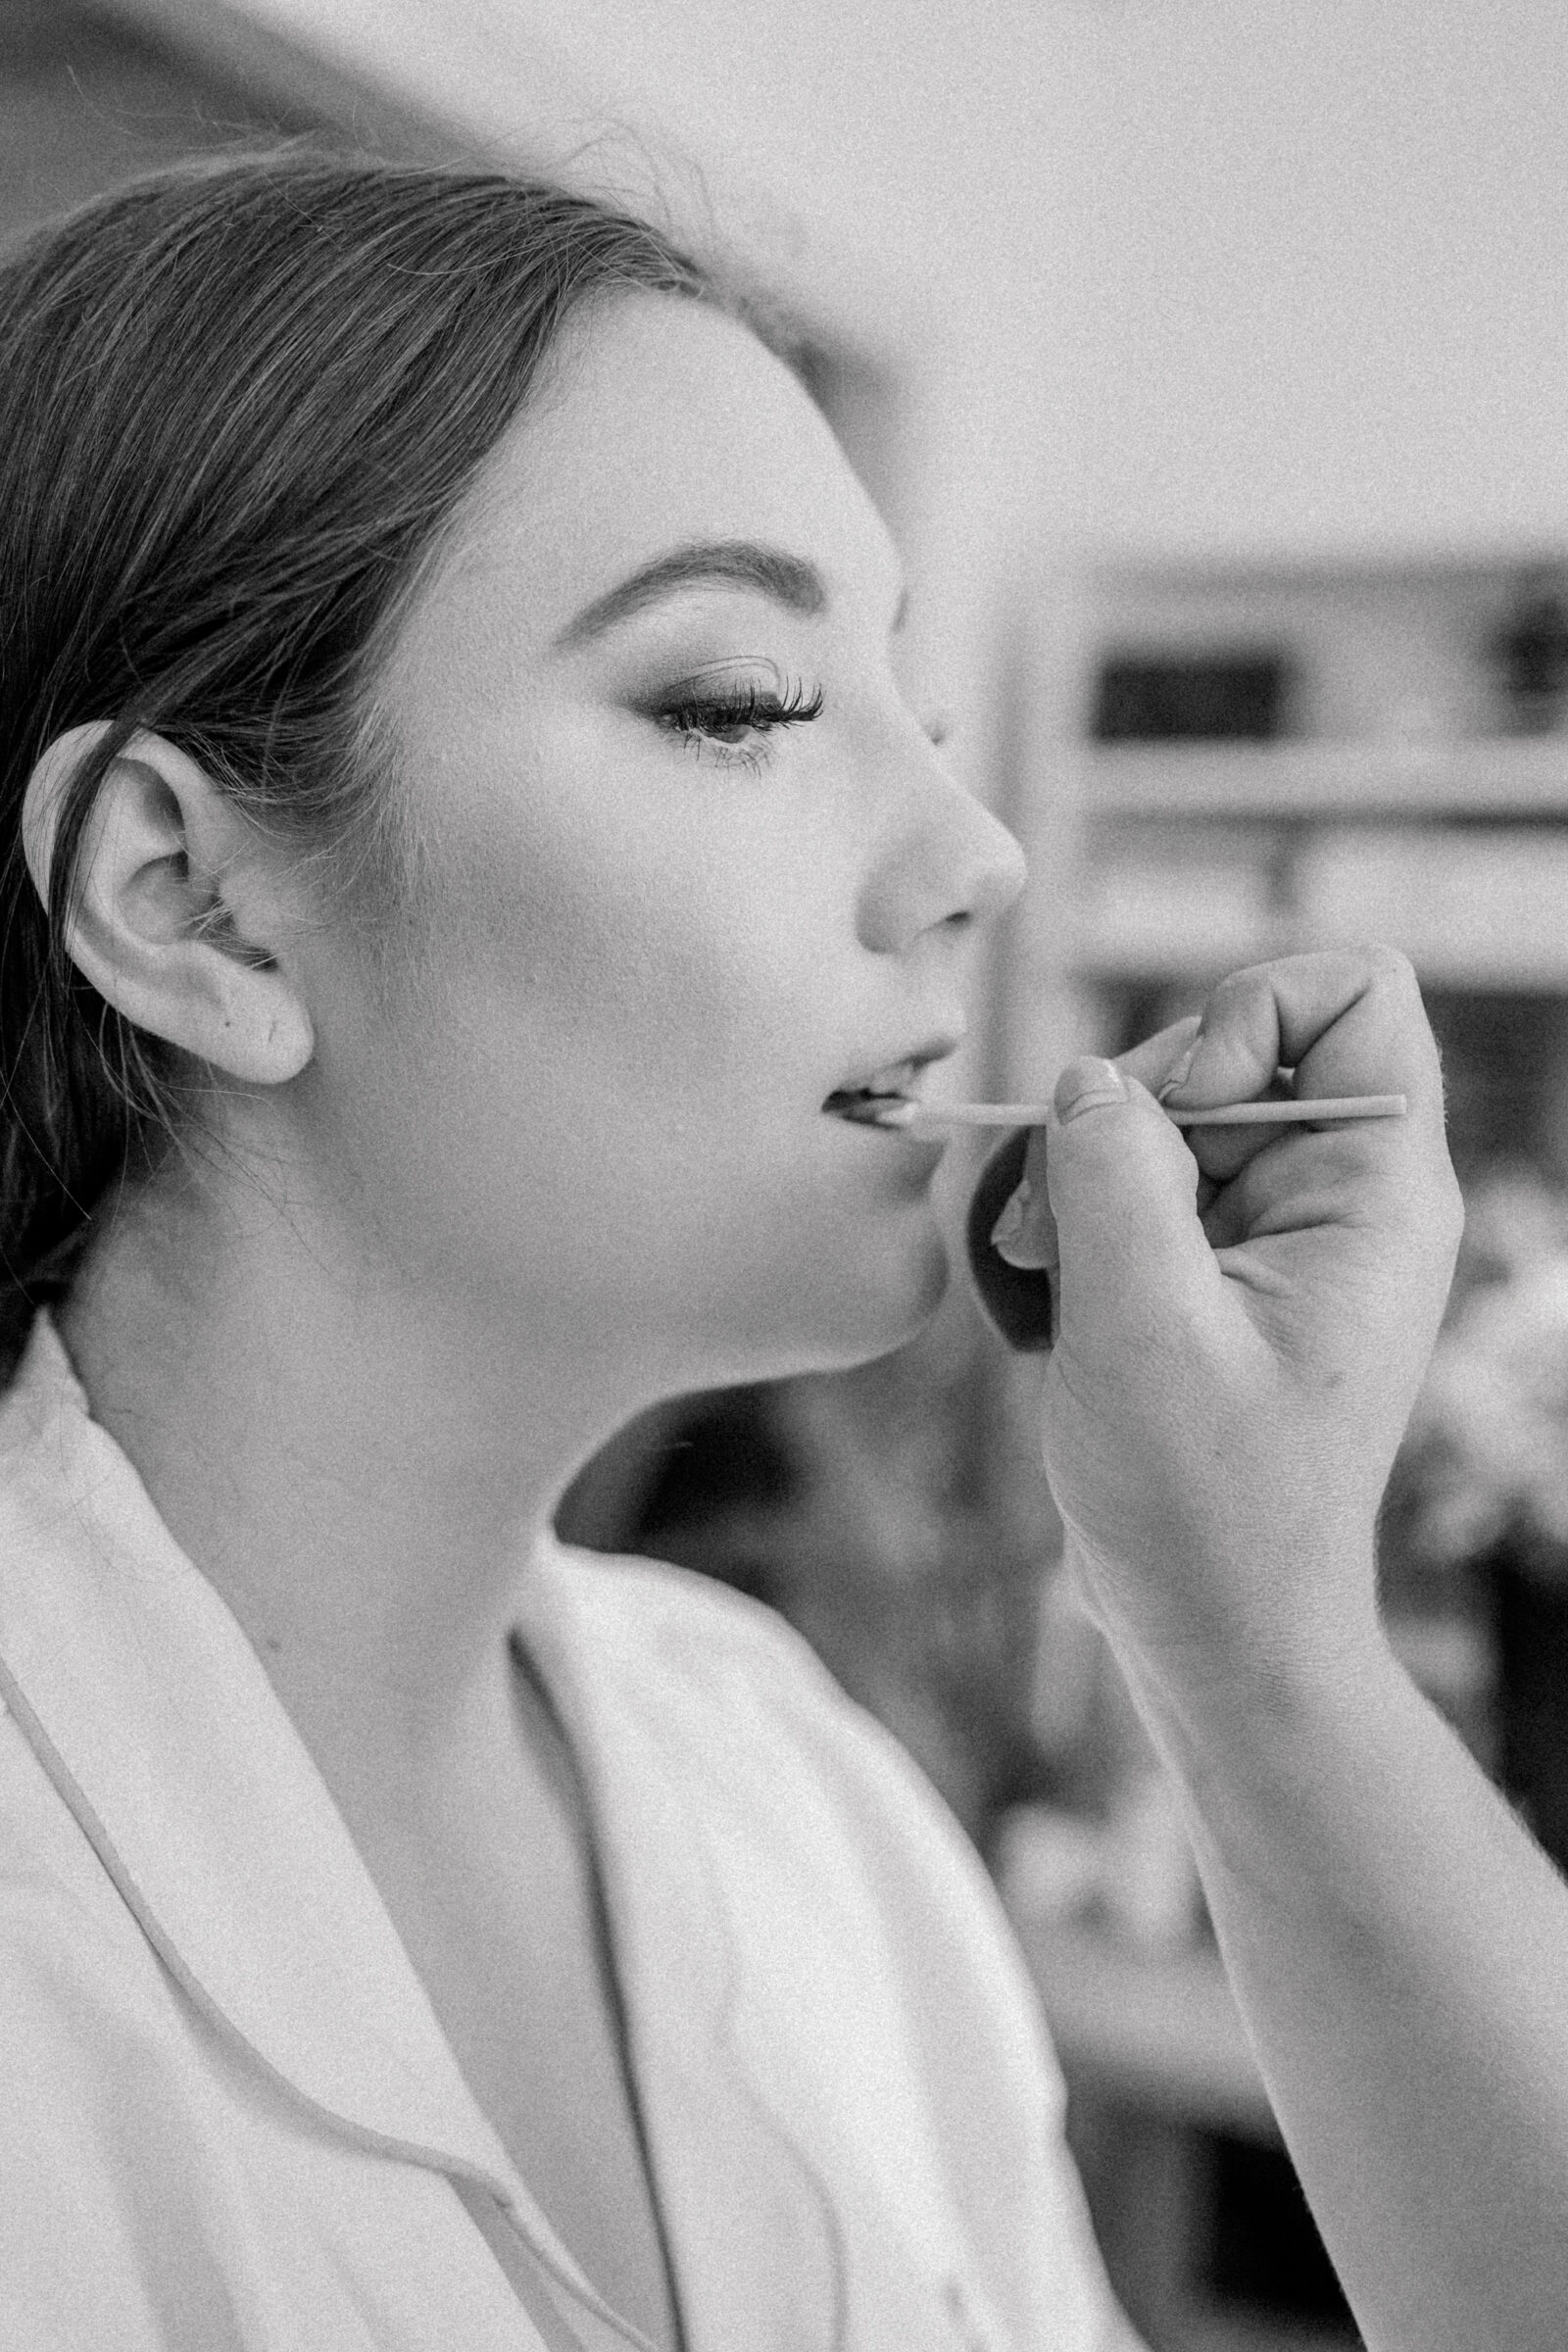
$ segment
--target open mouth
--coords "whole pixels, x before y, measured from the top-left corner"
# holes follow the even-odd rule
[[[822,1106],[825,1112],[853,1123],[879,1124],[886,1113],[918,1100],[915,1089],[922,1063],[913,1057],[873,1074],[865,1083],[855,1088],[836,1090],[827,1097]]]
[[[858,1123],[880,1123],[880,1116],[912,1101],[911,1097],[896,1092],[882,1093],[869,1090],[858,1090],[853,1092],[841,1091],[829,1096],[823,1105],[824,1110],[839,1118]]]

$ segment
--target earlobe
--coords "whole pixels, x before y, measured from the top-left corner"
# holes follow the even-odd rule
[[[277,1085],[297,1076],[311,1060],[315,1048],[314,1027],[303,1002],[275,970],[259,970],[220,957],[237,977],[243,973],[243,984],[230,990],[217,988],[213,1009],[216,1020],[202,1025],[210,1034],[202,1057],[240,1079],[259,1085]]]
[[[135,1025],[244,1082],[275,1086],[299,1074],[314,1054],[314,1029],[307,1003],[279,956],[288,928],[282,897],[262,872],[262,849],[242,818],[191,758],[157,736],[137,735],[113,760],[98,790],[78,848],[76,885],[65,943],[73,961],[101,997]],[[24,805],[24,847],[33,883],[47,906],[60,816],[71,781],[107,729],[99,722],[74,728],[51,744],[32,773]],[[238,920],[235,900],[244,900],[247,920]]]

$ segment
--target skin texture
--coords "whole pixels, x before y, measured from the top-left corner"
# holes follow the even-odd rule
[[[578,318],[545,395],[497,449],[414,597],[384,680],[418,884],[396,933],[367,942],[349,913],[312,902],[304,870],[247,831],[189,759],[143,737],[107,779],[91,832],[72,953],[104,996],[207,1065],[202,1130],[142,1194],[108,1211],[62,1323],[95,1413],[126,1449],[168,1525],[245,1629],[361,1848],[473,2088],[543,2202],[610,2299],[664,2344],[673,2326],[593,1952],[581,1842],[563,1756],[506,1651],[530,1539],[580,1463],[633,1411],[664,1393],[873,1356],[912,1334],[941,1297],[948,1261],[929,1192],[940,1149],[824,1115],[827,1094],[958,1037],[970,940],[1022,883],[1016,843],[947,772],[900,680],[891,631],[903,586],[890,539],[799,383],[738,324],[691,303],[637,294]],[[577,614],[640,566],[693,541],[764,541],[816,567],[825,597],[812,613],[732,581],[684,590],[581,642],[559,642]],[[794,726],[690,724],[692,698],[744,688],[821,710]],[[54,801],[73,743],[40,765],[25,834],[35,878],[46,885]],[[516,2016],[549,2016],[549,2036],[518,2036]]]
[[[461,546],[420,599],[390,670],[388,695],[431,825],[432,906],[419,988],[398,1005],[397,1032],[352,1059],[323,1035],[318,1061],[357,1166],[396,1169],[388,1223],[441,1279],[525,1298],[530,1326],[607,1329],[617,1356],[641,1352],[651,1386],[678,1385],[697,1363],[721,1378],[862,1356],[909,1333],[931,1307],[944,1275],[926,1195],[931,1155],[875,1150],[819,1111],[831,1088],[962,1026],[958,954],[974,920],[1011,897],[1022,871],[1008,837],[946,777],[889,664],[900,575],[890,545],[817,415],[784,371],[725,320],[642,299],[597,329],[621,364],[586,370],[519,435],[515,466],[492,470]],[[834,589],[827,613],[804,617],[738,589],[688,590],[581,647],[552,651],[551,637],[604,586],[669,545],[744,536],[809,552]],[[645,706],[692,676],[824,692],[822,717],[727,755],[656,730]],[[395,1106],[416,1070],[421,1113],[411,1136]],[[629,1191],[659,1223],[654,1251]],[[688,397],[695,364],[709,397]]]

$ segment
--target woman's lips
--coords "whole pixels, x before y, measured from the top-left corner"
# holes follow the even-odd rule
[[[877,1109],[914,1100],[921,1072],[936,1055],[912,1055],[879,1069],[853,1087],[836,1090],[825,1099],[822,1108],[836,1116],[858,1122],[873,1122]]]
[[[866,1090],[858,1092],[838,1092],[828,1098],[822,1107],[835,1116],[853,1123],[878,1124],[878,1112],[913,1098],[895,1092],[873,1092]]]

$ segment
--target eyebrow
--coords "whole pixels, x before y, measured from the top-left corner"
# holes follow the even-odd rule
[[[822,576],[811,563],[779,549],[747,539],[690,543],[654,560],[600,596],[575,615],[555,640],[558,651],[577,648],[666,596],[694,587],[725,585],[756,591],[795,612],[813,617],[825,611],[829,600]]]

